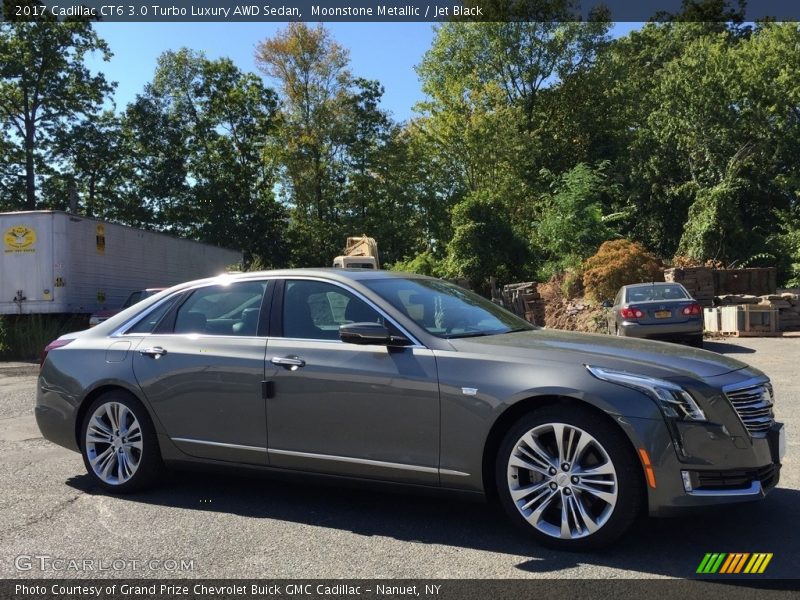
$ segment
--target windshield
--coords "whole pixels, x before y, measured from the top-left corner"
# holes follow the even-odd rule
[[[444,338],[469,337],[498,334],[535,329],[533,325],[478,295],[453,284],[444,281],[431,279],[414,279],[386,278],[362,282],[432,335]]]
[[[688,298],[686,291],[679,285],[653,285],[631,288],[627,289],[626,302],[640,302],[662,300],[680,300]]]

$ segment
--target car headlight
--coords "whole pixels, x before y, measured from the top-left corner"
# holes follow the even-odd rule
[[[694,421],[705,421],[706,417],[703,411],[698,405],[692,396],[682,387],[669,381],[626,372],[586,365],[586,367],[592,375],[598,379],[627,387],[643,392],[655,400],[666,417]]]

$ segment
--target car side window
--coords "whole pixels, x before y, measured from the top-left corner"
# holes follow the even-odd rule
[[[154,332],[157,326],[162,319],[176,303],[181,295],[176,294],[168,300],[149,312],[148,314],[125,332],[127,334],[144,334]]]
[[[137,303],[141,300],[141,292],[132,292],[122,306],[122,309],[125,309]]]
[[[339,327],[344,324],[358,322],[384,323],[380,314],[363,301],[344,289],[328,283],[308,280],[290,280],[285,282],[282,315],[283,336],[289,338],[334,340],[339,339]]]
[[[215,285],[201,288],[193,292],[177,311],[173,333],[180,334],[192,334],[234,336],[257,336],[260,310],[267,282],[256,282],[248,281],[221,285]]]

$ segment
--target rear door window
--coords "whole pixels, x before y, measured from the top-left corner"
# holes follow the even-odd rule
[[[248,281],[222,285],[215,285],[201,288],[193,292],[189,297],[177,310],[173,332],[177,334],[191,334],[233,336],[257,336],[261,308],[267,281],[257,282]]]

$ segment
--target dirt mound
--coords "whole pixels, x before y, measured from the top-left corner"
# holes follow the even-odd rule
[[[544,303],[545,311],[545,325],[549,328],[592,333],[603,332],[607,330],[605,311],[599,304],[590,301],[583,297],[568,297],[563,290],[568,287],[565,283],[567,278],[565,274],[557,274],[546,283],[538,285],[538,291]]]

